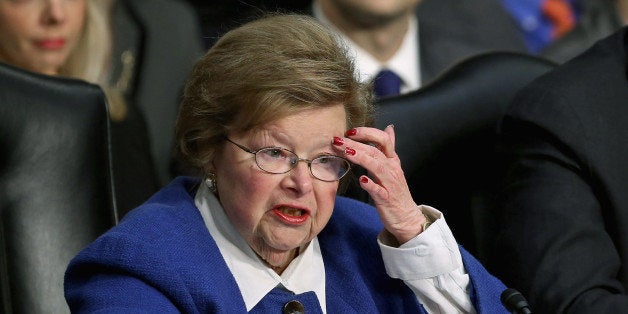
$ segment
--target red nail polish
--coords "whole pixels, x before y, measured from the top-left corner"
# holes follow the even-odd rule
[[[349,155],[353,155],[352,156],[356,154],[356,151],[354,149],[347,147],[345,149],[345,154]]]
[[[366,176],[362,176],[360,179],[361,182],[364,183],[368,183],[368,178]]]
[[[357,134],[357,129],[353,128],[348,130],[347,130],[345,134],[347,135],[345,136],[352,136]]]
[[[343,139],[339,137],[334,137],[333,140],[333,144],[339,146],[343,145]]]

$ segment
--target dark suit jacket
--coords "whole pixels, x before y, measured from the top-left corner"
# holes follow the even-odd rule
[[[130,89],[127,95],[137,106],[145,118],[149,136],[151,152],[157,168],[157,175],[161,184],[165,185],[175,176],[170,170],[173,155],[174,139],[174,126],[184,84],[195,62],[204,53],[198,16],[190,4],[182,0],[117,0],[114,18],[116,56],[120,56],[123,51],[128,50],[134,54],[135,62]],[[118,75],[123,71],[118,57],[114,73]]]
[[[422,82],[424,84],[432,80],[447,68],[467,57],[490,51],[502,51],[527,52],[522,36],[514,21],[498,0],[422,0],[416,11],[419,23],[419,36]]]
[[[199,22],[194,11],[187,3],[180,0],[117,0],[113,11],[114,43],[111,74],[112,85],[125,86],[124,95],[127,101],[127,115],[125,120],[112,122],[112,141],[113,169],[116,197],[120,217],[146,200],[173,176],[170,170],[174,153],[174,127],[183,86],[193,65],[202,52]]]
[[[519,288],[528,297],[534,312],[541,313],[575,312],[598,313],[626,313],[628,309],[628,168],[628,27],[598,43],[585,53],[535,81],[520,92],[502,123],[503,148],[509,161],[501,197],[502,227],[497,249],[503,259],[496,263],[495,270],[508,285]]]

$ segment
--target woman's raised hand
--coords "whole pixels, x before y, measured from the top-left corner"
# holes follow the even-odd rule
[[[368,192],[373,200],[386,230],[396,238],[399,244],[403,244],[422,232],[422,224],[427,220],[414,201],[410,192],[402,169],[400,160],[395,150],[395,134],[393,125],[389,125],[383,130],[367,127],[360,127],[348,130],[345,134],[345,138],[336,137],[333,141],[335,147],[344,152],[345,157],[353,163],[364,167],[368,172],[368,176],[362,175],[359,179],[361,187]]]

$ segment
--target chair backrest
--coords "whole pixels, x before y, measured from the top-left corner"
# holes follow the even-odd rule
[[[444,212],[446,219],[458,241],[481,258],[485,252],[481,252],[482,244],[491,231],[489,212],[492,200],[493,186],[498,182],[499,160],[494,150],[497,124],[515,93],[533,79],[555,67],[554,63],[532,56],[509,52],[492,52],[468,58],[447,70],[432,83],[410,94],[381,99],[377,105],[376,125],[381,128],[394,123],[396,136],[396,147],[413,196],[416,201],[433,206]]]
[[[63,293],[63,275],[70,260],[81,249],[117,222],[110,169],[109,126],[106,100],[98,87],[81,81],[51,77],[28,72],[0,63],[0,298],[1,304],[0,313],[58,313],[69,312]]]

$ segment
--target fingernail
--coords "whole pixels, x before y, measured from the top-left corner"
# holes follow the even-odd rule
[[[354,149],[347,147],[345,149],[345,154],[349,155],[353,155],[352,156],[356,154],[356,151]]]
[[[366,176],[362,176],[360,179],[361,182],[364,183],[368,183],[368,178]]]
[[[353,128],[348,130],[347,130],[345,134],[347,136],[352,136],[357,134],[357,129]]]
[[[343,139],[339,137],[334,137],[333,140],[333,144],[339,146],[343,145]]]
[[[394,128],[394,124],[389,124],[388,127]]]

